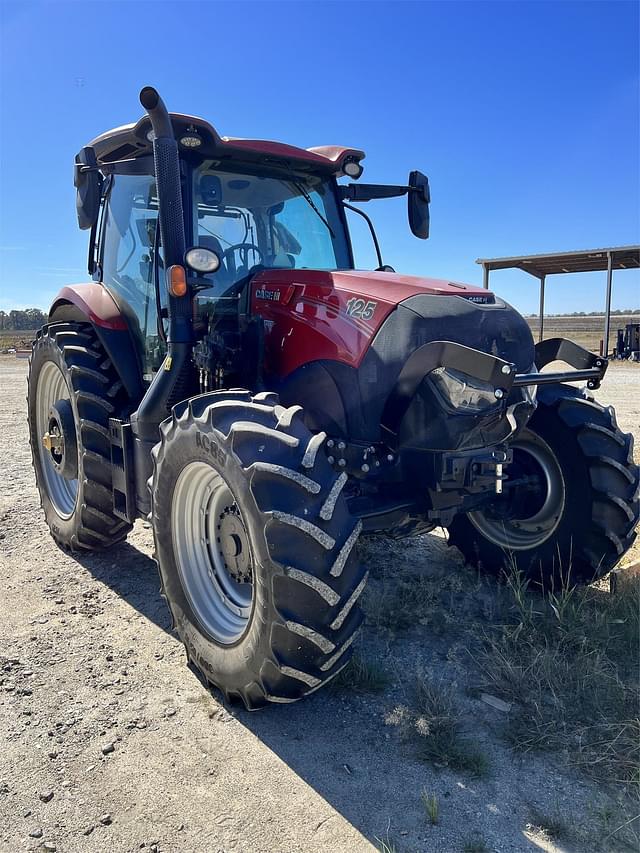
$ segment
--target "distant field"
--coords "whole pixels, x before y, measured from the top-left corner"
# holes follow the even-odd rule
[[[31,344],[36,334],[36,330],[0,330],[0,352],[5,349],[11,347],[22,348],[26,347],[30,348]]]
[[[600,342],[604,336],[604,315],[579,317],[569,316],[558,316],[544,317],[544,338],[565,337],[594,352],[599,352]],[[628,322],[640,322],[640,315],[616,315],[611,317],[609,345],[609,350],[616,346],[616,330],[625,326]],[[527,318],[528,323],[534,335],[534,340],[538,340],[539,323],[537,318]]]

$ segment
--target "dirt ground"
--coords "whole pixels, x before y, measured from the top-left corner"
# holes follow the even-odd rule
[[[192,851],[252,853],[366,851],[383,847],[400,852],[606,850],[595,821],[613,795],[567,768],[567,756],[515,755],[498,734],[503,712],[484,703],[464,689],[468,674],[452,655],[456,635],[424,627],[393,639],[368,626],[363,645],[392,675],[391,683],[377,696],[325,690],[294,706],[277,706],[255,714],[222,706],[220,697],[207,692],[186,665],[182,646],[169,631],[168,613],[159,595],[149,524],[138,522],[127,543],[105,553],[72,557],[55,548],[41,516],[31,466],[26,427],[26,362],[0,357],[0,443],[3,461],[0,505],[0,851]],[[489,759],[489,773],[479,779],[420,761],[388,722],[388,715],[407,693],[409,675],[418,665],[458,684],[468,730],[479,739]],[[441,537],[431,535],[400,543],[373,542],[362,546],[363,559],[431,573],[458,573],[463,580],[473,574]],[[613,365],[598,398],[617,407],[620,426],[638,432],[640,421],[640,367]],[[528,827],[533,812],[559,813],[581,829],[582,842],[552,842]],[[428,822],[420,795],[424,790],[437,796],[440,814],[437,826]]]

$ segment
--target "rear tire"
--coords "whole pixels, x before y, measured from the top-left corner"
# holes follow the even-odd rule
[[[37,485],[46,521],[57,544],[69,550],[92,550],[108,547],[124,539],[132,526],[113,514],[112,481],[108,419],[121,414],[126,402],[126,396],[113,365],[102,348],[91,325],[72,322],[60,322],[43,327],[38,333],[32,348],[28,380],[28,409],[30,444]],[[70,480],[58,473],[42,443],[47,410],[58,398],[70,403],[68,442],[69,464],[75,467],[78,476]]]
[[[362,526],[349,513],[342,491],[347,476],[336,476],[321,448],[325,433],[312,435],[303,423],[301,407],[282,408],[274,395],[232,391],[206,394],[175,406],[172,417],[161,424],[161,442],[154,450],[154,474],[152,482],[153,528],[162,589],[190,661],[206,682],[219,688],[228,700],[241,699],[249,711],[271,703],[291,703],[323,686],[349,662],[352,643],[363,619],[357,603],[367,578],[356,557],[355,544]]]
[[[540,388],[538,396],[538,407],[523,435],[550,449],[553,459],[550,469],[552,481],[554,469],[560,472],[564,496],[555,526],[544,541],[526,548],[526,539],[514,532],[512,542],[508,543],[510,521],[505,521],[502,532],[494,525],[480,522],[481,513],[474,513],[476,523],[467,515],[457,516],[450,528],[450,544],[457,546],[469,563],[495,573],[517,569],[530,579],[547,585],[560,583],[589,583],[610,571],[633,543],[640,512],[639,491],[640,471],[633,461],[633,436],[618,429],[613,408],[601,406],[581,390],[560,386]]]

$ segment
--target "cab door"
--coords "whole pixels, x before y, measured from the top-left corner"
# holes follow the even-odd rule
[[[159,317],[156,296],[156,277],[161,281],[163,268],[158,225],[158,201],[154,176],[145,174],[117,174],[112,176],[104,208],[100,250],[102,282],[114,295],[127,319],[138,349],[144,377],[148,382],[158,369],[166,353],[165,330]],[[165,289],[158,287],[162,299]]]

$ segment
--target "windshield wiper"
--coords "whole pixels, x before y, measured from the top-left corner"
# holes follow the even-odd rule
[[[296,180],[292,178],[289,181],[299,192],[304,198],[316,214],[326,226],[330,233],[334,240],[336,236],[328,221],[315,204],[308,191],[304,185]]]

